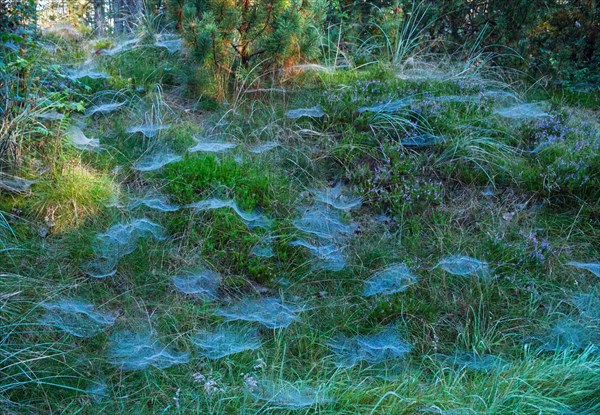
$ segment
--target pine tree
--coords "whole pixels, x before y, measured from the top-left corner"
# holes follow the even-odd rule
[[[219,71],[234,72],[238,70],[249,70],[257,65],[270,68],[281,66],[314,53],[317,46],[326,6],[325,0],[170,0],[168,6],[172,16],[176,21],[176,26],[182,33],[197,59]]]

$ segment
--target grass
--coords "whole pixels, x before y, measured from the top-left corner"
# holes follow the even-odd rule
[[[43,219],[48,227],[54,232],[63,232],[66,228],[78,226],[88,218],[96,216],[103,207],[109,202],[115,187],[110,178],[102,177],[76,162],[70,165],[64,165],[54,180],[45,181],[36,186],[36,196],[33,200],[29,200],[27,204],[22,206],[23,209],[31,210],[32,214]]]
[[[598,161],[588,103],[553,101],[552,119],[519,123],[496,117],[494,100],[443,98],[473,97],[498,86],[513,87],[490,80],[486,71],[437,79],[406,79],[384,64],[303,74],[285,80],[289,93],[240,94],[234,102],[206,110],[207,97],[189,100],[189,72],[185,56],[170,55],[153,48],[140,48],[101,62],[114,78],[97,85],[76,85],[61,107],[67,119],[20,137],[23,176],[36,180],[30,193],[0,195],[0,250],[0,409],[7,413],[55,412],[68,413],[237,413],[404,414],[437,413],[530,414],[597,413],[600,409],[600,361],[596,346],[543,352],[535,339],[565,317],[582,318],[571,300],[575,293],[595,292],[598,282],[593,275],[566,265],[569,260],[598,260]],[[214,361],[202,358],[190,339],[197,330],[222,324],[214,309],[247,296],[271,296],[304,306],[299,319],[286,329],[260,329],[263,347]],[[344,248],[348,264],[341,273],[316,269],[318,261],[304,249],[289,244],[305,235],[293,226],[302,209],[315,201],[310,191],[338,184],[363,198],[362,207],[340,215],[358,225],[354,235],[333,241]],[[96,236],[114,224],[145,217],[167,228],[169,237],[163,241],[144,239],[118,263],[116,276],[95,280],[84,275]],[[107,359],[116,333],[124,329],[141,330],[152,327],[164,345],[191,355],[191,362],[167,368],[123,372]],[[351,368],[338,368],[328,343],[337,336],[372,335],[393,324],[412,346],[412,352],[397,364],[375,365],[364,362]],[[83,299],[118,316],[115,326],[87,340],[38,324],[42,302],[65,297]],[[173,213],[107,207],[116,195],[123,206],[148,191],[167,195],[171,202],[184,205],[212,197],[235,200],[242,210],[263,213],[274,220],[271,229],[251,228],[229,208],[198,212],[185,208]],[[250,391],[252,382],[264,378],[317,388],[335,401],[295,411],[254,399]],[[71,103],[101,101],[128,101],[118,113],[88,118],[85,133],[100,138],[104,151],[86,154],[72,149],[62,134],[78,114]],[[365,279],[394,262],[407,264],[420,280],[403,293],[366,298],[361,295]],[[223,276],[219,300],[211,303],[175,290],[171,277],[198,267],[207,267]],[[488,261],[494,276],[489,280],[456,277],[435,267],[439,259],[459,253]],[[510,363],[505,369],[486,373],[458,367],[438,357],[458,351],[498,355]],[[128,167],[147,152],[166,147],[184,158],[157,171],[141,174]],[[237,147],[224,153],[183,153],[199,137],[236,143]],[[399,98],[407,99],[407,109],[394,114],[359,112],[359,108]],[[321,119],[286,120],[286,110],[321,105],[327,115]],[[432,146],[408,148],[399,144],[405,137],[425,132],[445,138]],[[151,139],[126,132],[128,128],[144,121],[171,125]],[[273,258],[256,258],[249,250],[264,238],[272,238]],[[281,146],[259,155],[246,150],[266,141],[278,141]],[[81,51],[65,56],[61,46],[56,62],[72,64],[82,58]],[[106,384],[106,397],[88,392],[90,386]],[[545,139],[553,143],[538,155],[530,150]],[[398,52],[400,62],[412,51],[410,44]],[[587,321],[590,333],[599,331],[597,321]],[[528,98],[535,99],[544,92],[533,89]]]

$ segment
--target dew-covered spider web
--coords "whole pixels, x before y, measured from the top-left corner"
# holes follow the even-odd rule
[[[300,218],[294,220],[293,224],[298,230],[326,240],[335,240],[345,236],[351,235],[357,230],[357,225],[350,223],[348,225],[337,211],[320,206],[314,206],[305,209]]]
[[[180,206],[175,204],[170,203],[167,197],[158,195],[151,195],[132,201],[129,205],[129,209],[133,210],[142,207],[144,207],[161,212],[174,212],[180,209]]]
[[[97,114],[108,114],[118,110],[123,107],[127,103],[124,101],[122,102],[118,102],[98,104],[92,106],[87,110],[86,115],[91,116]]]
[[[222,358],[230,355],[252,350],[258,349],[262,343],[259,336],[258,328],[239,324],[232,324],[230,323],[225,325],[198,331],[192,338],[193,343],[199,348],[201,355],[213,360]]]
[[[133,164],[133,169],[143,172],[152,171],[158,170],[168,164],[180,161],[182,157],[167,150],[153,153],[145,156]]]
[[[126,330],[115,333],[111,338],[111,342],[108,352],[108,358],[111,363],[122,368],[124,370],[141,370],[153,366],[160,369],[164,369],[176,365],[189,362],[190,356],[188,353],[175,351],[172,347],[163,344],[152,330],[148,330],[137,332]]]
[[[100,149],[100,144],[99,139],[93,138],[88,138],[84,133],[80,127],[73,126],[66,132],[72,146],[80,150],[89,151],[96,151]]]
[[[363,362],[374,364],[397,359],[401,359],[411,352],[412,346],[405,340],[400,335],[397,329],[393,327],[387,327],[378,333],[370,335],[360,335],[353,337],[348,337],[341,335],[329,344],[334,356],[336,366],[349,368]]]
[[[343,211],[347,211],[351,209],[360,207],[363,198],[355,196],[351,196],[344,193],[341,183],[339,183],[332,188],[313,190],[313,194],[316,200],[332,207]]]
[[[453,275],[460,276],[468,276],[489,277],[490,270],[487,262],[479,260],[478,259],[466,256],[457,256],[459,255],[445,258],[439,261],[435,268],[440,268]]]
[[[216,141],[203,141],[197,139],[195,144],[189,148],[188,147],[188,152],[192,153],[197,152],[220,153],[225,152],[232,149],[237,147],[237,144],[233,143],[224,142]]]
[[[471,352],[464,352],[460,351],[449,355],[438,355],[439,359],[449,364],[462,369],[469,369],[474,371],[487,372],[497,371],[505,369],[509,366],[509,363],[505,360],[497,356],[489,354],[478,354]]]
[[[367,106],[359,108],[359,112],[364,113],[362,112],[378,113],[391,114],[399,112],[405,110],[410,105],[413,100],[409,96],[409,98],[385,101],[371,106]]]
[[[342,248],[333,243],[322,243],[318,242],[312,243],[304,239],[296,239],[289,244],[292,246],[306,248],[310,253],[314,257],[315,261],[313,265],[313,269],[318,270],[340,271],[346,266],[346,256]]]
[[[195,296],[205,300],[216,300],[218,297],[218,290],[223,278],[217,273],[208,269],[204,269],[195,272],[173,277],[173,283],[178,291],[182,293]]]
[[[126,131],[132,134],[141,134],[147,138],[152,138],[156,137],[159,132],[166,129],[170,127],[169,125],[159,124],[140,124],[128,128]]]
[[[404,264],[394,264],[381,271],[377,272],[365,282],[363,293],[366,296],[381,295],[387,295],[405,291],[411,286],[417,283],[418,279],[416,275]]]
[[[213,198],[208,199],[193,203],[186,206],[200,212],[226,208],[232,209],[244,222],[248,227],[252,228],[257,227],[267,229],[272,226],[272,221],[265,216],[257,212],[249,212],[240,208],[234,200],[228,200]]]
[[[223,317],[228,321],[242,321],[255,322],[261,324],[269,329],[284,328],[288,327],[293,321],[297,320],[298,314],[302,311],[299,307],[289,304],[284,304],[279,298],[250,298],[246,297],[231,305],[220,307],[215,311],[216,315]]]
[[[270,142],[266,142],[255,145],[251,147],[250,147],[249,151],[256,154],[261,154],[269,151],[281,146],[280,142],[274,141],[268,141]]]
[[[44,302],[41,305],[46,311],[40,320],[40,324],[51,326],[55,327],[77,337],[88,338],[100,333],[115,324],[116,318],[113,314],[100,312],[91,304],[82,300],[66,298],[51,302]]]
[[[329,397],[323,388],[316,388],[303,384],[293,383],[281,380],[261,379],[251,391],[252,395],[257,399],[264,401],[267,406],[271,408],[283,408],[293,410],[304,410],[314,406],[332,403],[333,399]]]
[[[536,119],[540,118],[549,117],[550,115],[547,111],[544,105],[536,103],[524,103],[498,109],[493,113],[501,117],[516,120]]]
[[[590,272],[596,276],[596,277],[600,277],[600,262],[591,262],[587,263],[583,262],[572,261],[567,263],[567,264],[576,268],[586,270]]]
[[[87,264],[87,274],[95,278],[102,278],[114,275],[116,271],[115,267],[120,259],[127,255],[131,254],[137,247],[139,239],[144,238],[153,238],[158,240],[162,240],[166,238],[166,230],[161,226],[145,218],[140,218],[127,223],[116,224],[109,228],[106,232],[98,234],[93,244],[93,250],[96,255],[96,259]]]
[[[287,118],[291,119],[308,118],[323,118],[326,114],[320,106],[315,106],[308,108],[301,108],[289,110],[285,114]]]

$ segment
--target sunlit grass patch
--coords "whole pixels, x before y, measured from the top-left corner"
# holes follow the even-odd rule
[[[35,197],[28,201],[24,208],[30,210],[53,232],[61,233],[84,222],[88,218],[93,217],[103,210],[115,191],[116,186],[110,178],[99,174],[75,161],[64,165],[48,179],[41,181],[37,186]]]
[[[167,189],[173,196],[174,200],[184,204],[198,201],[220,192],[231,193],[240,207],[250,210],[259,208],[267,212],[273,212],[275,206],[289,202],[291,189],[286,178],[266,164],[262,167],[248,162],[239,163],[231,157],[220,157],[212,155],[191,155],[182,161],[167,167],[165,173],[165,178],[168,182]]]

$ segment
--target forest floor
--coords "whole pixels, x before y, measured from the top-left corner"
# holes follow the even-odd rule
[[[243,79],[236,97],[223,104],[192,91],[195,73],[178,39],[165,38],[154,44],[142,40],[69,42],[49,39],[39,53],[49,82],[57,92],[24,115],[23,141],[17,153],[21,179],[3,175],[0,211],[4,212],[0,286],[0,409],[1,413],[72,414],[244,414],[267,413],[377,414],[600,414],[600,132],[598,91],[582,84],[560,90],[511,81],[505,72],[438,60],[392,69],[375,64],[358,69],[308,64],[288,70],[274,87]]]

